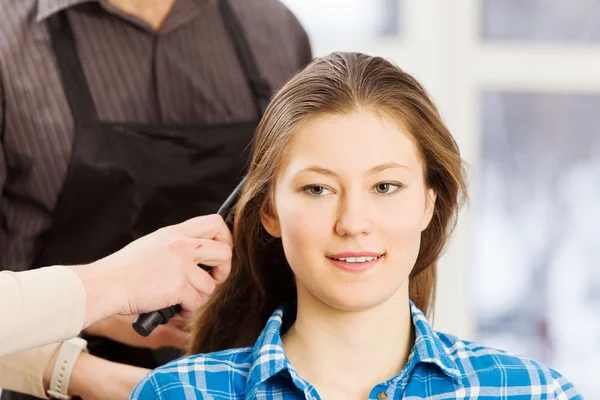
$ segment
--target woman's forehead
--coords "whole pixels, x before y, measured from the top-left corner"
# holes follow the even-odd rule
[[[383,114],[366,111],[360,111],[342,115],[325,114],[308,121],[295,133],[286,151],[282,165],[286,169],[286,173],[295,173],[310,166],[317,165],[328,169],[359,173],[370,171],[373,167],[386,163],[397,163],[416,173],[422,170],[419,154],[411,136],[400,124]]]

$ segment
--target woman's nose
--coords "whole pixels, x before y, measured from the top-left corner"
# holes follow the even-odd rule
[[[367,199],[360,195],[345,194],[341,196],[335,230],[338,235],[352,237],[369,234],[372,229],[372,224],[370,216],[370,205]]]

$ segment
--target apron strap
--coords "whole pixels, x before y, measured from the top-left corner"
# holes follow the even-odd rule
[[[63,87],[77,127],[93,122],[98,120],[96,109],[81,63],[77,54],[74,35],[70,25],[66,11],[61,11],[53,15],[48,18],[48,26],[53,50],[58,66]]]
[[[235,46],[238,57],[255,100],[256,107],[259,117],[263,115],[271,96],[271,89],[269,83],[264,79],[260,73],[256,62],[245,35],[237,18],[234,13],[228,0],[218,0],[218,7],[229,35]]]

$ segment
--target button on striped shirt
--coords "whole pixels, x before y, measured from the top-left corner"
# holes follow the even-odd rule
[[[421,311],[411,302],[412,321],[415,329],[415,342],[407,363],[400,373],[391,379],[374,386],[369,396],[369,400],[394,399],[443,399],[488,400],[495,399],[518,400],[559,400],[582,399],[572,384],[557,372],[537,362],[434,331]],[[130,399],[147,400],[181,400],[203,399],[226,400],[273,400],[320,399],[319,394],[311,384],[300,377],[286,357],[281,338],[282,325],[289,326],[290,321],[284,321],[284,316],[294,314],[286,311],[286,307],[280,307],[272,315],[254,347],[242,348],[191,356],[174,361],[153,371],[139,383],[132,394]]]

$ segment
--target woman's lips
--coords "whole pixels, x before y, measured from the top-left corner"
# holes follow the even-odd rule
[[[335,258],[340,259],[338,258],[360,257],[378,257],[384,254],[384,253],[379,252],[363,251],[347,251],[342,253],[330,254],[326,256],[330,258]]]
[[[330,263],[335,267],[346,271],[353,272],[362,272],[370,269],[375,266],[383,259],[384,255],[380,255],[375,259],[370,261],[358,262],[352,262],[344,261],[327,257]]]

